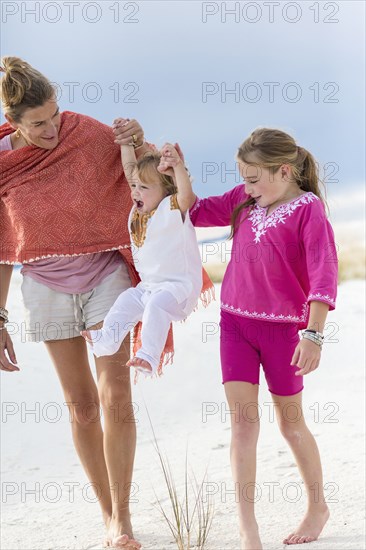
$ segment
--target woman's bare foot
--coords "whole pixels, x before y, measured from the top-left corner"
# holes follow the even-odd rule
[[[259,535],[258,526],[254,526],[250,528],[243,529],[240,537],[241,541],[241,550],[262,550],[262,546],[261,541]]]
[[[138,550],[141,548],[141,544],[139,542],[125,534],[123,534],[113,539],[112,544],[112,548],[128,550]]]
[[[130,367],[131,366],[135,368],[139,371],[142,372],[148,373],[152,373],[152,368],[149,362],[145,360],[135,356],[133,358],[129,360],[126,364],[126,366]]]
[[[81,336],[93,347],[93,342],[91,336],[91,334],[89,330],[84,330],[80,332]]]
[[[141,548],[141,544],[133,538],[132,526],[129,519],[118,522],[112,519],[109,525],[105,542],[105,546],[109,548],[113,548],[127,550],[138,550]]]
[[[297,529],[286,538],[282,543],[290,545],[312,542],[317,540],[325,525],[330,515],[328,507],[325,505],[321,510],[317,509],[309,510],[306,514],[303,520]]]

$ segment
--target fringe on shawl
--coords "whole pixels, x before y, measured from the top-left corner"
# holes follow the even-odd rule
[[[173,363],[174,352],[173,331],[173,327],[171,323],[169,330],[166,343],[163,351],[161,355],[159,365],[154,377],[160,377],[163,373],[163,367],[169,364]],[[133,343],[132,347],[133,357],[142,345],[141,338],[142,323],[140,321],[135,327],[133,333]],[[135,371],[134,380],[135,385],[138,380],[140,372]]]

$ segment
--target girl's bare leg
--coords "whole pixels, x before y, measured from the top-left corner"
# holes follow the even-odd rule
[[[245,382],[227,382],[224,386],[230,410],[232,410],[231,419],[232,436],[231,445],[231,462],[233,479],[237,493],[237,502],[242,550],[262,550],[262,545],[260,539],[254,511],[256,468],[256,451],[259,432],[258,399],[258,386]]]
[[[112,513],[112,506],[108,475],[104,456],[103,443],[103,434],[100,421],[98,391],[90,369],[85,341],[80,337],[69,339],[45,342],[47,350],[55,367],[62,386],[66,402],[69,408],[72,433],[74,444],[84,469],[89,479],[95,485],[105,524],[109,523]]]
[[[284,396],[272,395],[278,422],[281,432],[288,443],[293,453],[306,489],[308,501],[307,511],[301,523],[289,536],[284,539],[283,544],[296,544],[316,541],[329,517],[329,510],[324,498],[322,468],[318,448],[314,438],[307,427],[302,412],[302,392],[292,396]]]

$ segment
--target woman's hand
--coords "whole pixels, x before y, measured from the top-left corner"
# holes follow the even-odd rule
[[[0,370],[9,371],[9,372],[16,371],[21,370],[16,366],[17,362],[16,356],[14,351],[13,344],[11,338],[6,329],[6,328],[1,327],[0,334]],[[6,357],[5,349],[7,352],[8,358]]]
[[[305,339],[300,340],[299,344],[296,346],[294,354],[291,361],[291,365],[296,366],[300,368],[300,370],[296,371],[295,374],[297,376],[305,375],[313,371],[318,368],[320,362],[321,354],[321,347],[315,343],[310,340],[303,338]]]
[[[144,133],[142,128],[140,124],[134,119],[130,120],[131,119],[116,118],[113,123],[113,129],[115,137],[115,143],[119,145],[132,145],[139,146],[143,144],[144,140]]]

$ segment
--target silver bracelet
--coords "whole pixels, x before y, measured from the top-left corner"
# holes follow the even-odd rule
[[[0,319],[3,319],[6,324],[8,321],[8,310],[2,307],[0,307]]]
[[[321,333],[315,330],[311,329],[306,329],[302,332],[312,334],[318,338],[324,340],[324,335]]]
[[[313,342],[319,346],[320,347],[322,347],[323,343],[323,336],[320,337],[315,334],[316,333],[308,332],[303,332],[302,334],[302,338],[305,339],[307,339]]]

